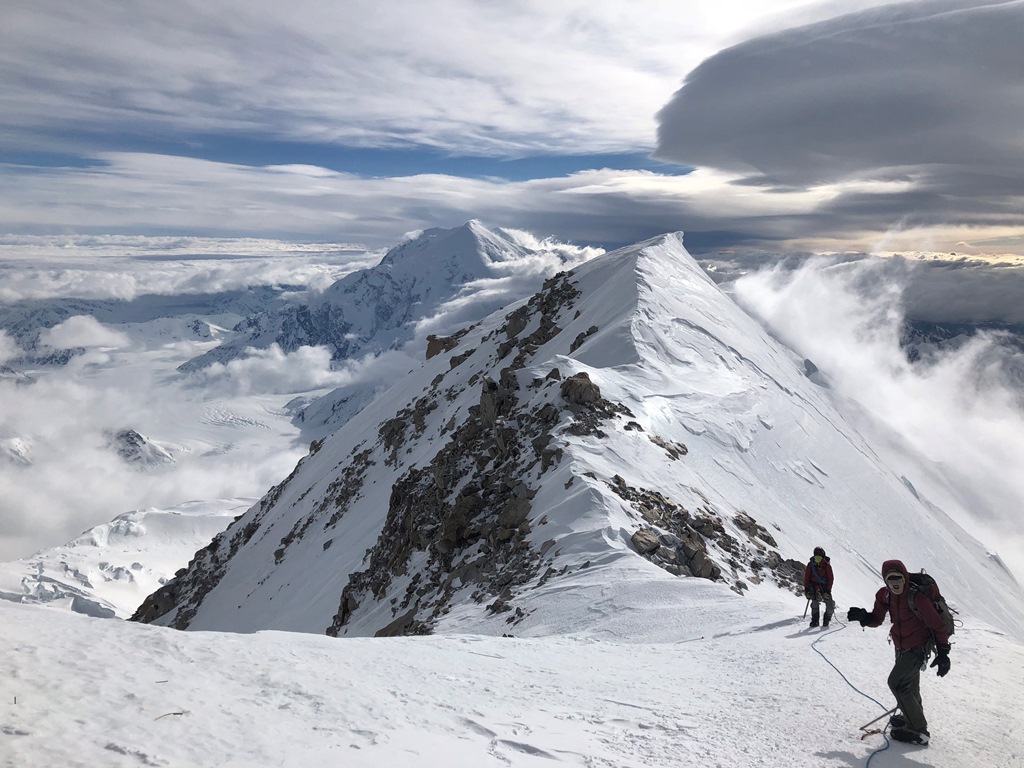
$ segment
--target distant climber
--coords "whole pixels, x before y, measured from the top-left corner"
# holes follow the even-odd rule
[[[815,547],[811,558],[805,568],[804,579],[804,595],[811,602],[812,610],[812,617],[809,627],[819,627],[820,603],[824,601],[825,609],[822,625],[828,627],[834,612],[835,605],[831,595],[834,577],[830,561],[822,547]]]
[[[881,626],[887,612],[892,623],[890,634],[894,645],[896,657],[895,664],[887,679],[889,687],[895,697],[900,711],[890,719],[892,738],[898,741],[923,745],[927,745],[930,738],[920,691],[920,673],[927,663],[933,643],[936,656],[929,667],[936,668],[938,677],[944,677],[950,669],[949,650],[949,629],[931,600],[914,596],[907,569],[900,560],[888,560],[883,563],[882,574],[886,585],[876,593],[874,605],[871,611],[856,607],[848,609],[848,621],[871,627]]]

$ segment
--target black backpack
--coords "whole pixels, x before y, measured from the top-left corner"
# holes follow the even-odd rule
[[[923,571],[909,574],[908,589],[908,601],[910,609],[916,617],[924,623],[924,619],[914,603],[918,596],[929,600],[944,623],[947,635],[951,637],[955,630],[954,612],[945,601],[934,578]],[[929,645],[929,652],[935,646],[934,633],[932,631],[932,639]]]

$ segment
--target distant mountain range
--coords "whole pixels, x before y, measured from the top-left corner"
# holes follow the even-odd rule
[[[0,306],[0,328],[13,338],[22,351],[21,355],[7,362],[7,367],[12,370],[28,367],[63,365],[84,349],[53,349],[40,342],[40,334],[75,316],[89,316],[106,325],[113,326],[132,335],[133,328],[143,326],[146,336],[164,337],[169,340],[188,339],[212,340],[248,317],[272,310],[285,304],[283,297],[292,288],[288,286],[256,286],[251,289],[207,294],[145,295],[132,300],[108,299],[78,299],[62,298],[27,300]]]
[[[455,297],[464,286],[477,280],[501,277],[503,264],[528,256],[532,251],[501,230],[492,232],[474,220],[456,229],[430,229],[388,251],[377,266],[349,274],[310,300],[251,315],[234,329],[237,336],[181,366],[182,371],[196,370],[215,362],[223,362],[243,356],[247,348],[265,348],[275,344],[288,353],[302,346],[327,346],[336,361],[398,348],[413,337],[416,323],[432,317],[442,305]]]
[[[1001,371],[1005,380],[1019,395],[1024,406],[1024,325],[991,322],[967,323],[956,323],[915,320],[906,320],[900,342],[910,362],[927,364],[948,352],[962,347],[980,334],[986,334],[999,340],[999,344],[1009,349],[1012,354],[999,354],[997,360],[994,356],[992,361]]]
[[[128,618],[146,596],[170,580],[197,550],[207,545],[212,538],[252,504],[253,498],[188,502],[169,509],[142,509],[121,514],[111,521],[87,530],[65,545],[48,548],[30,557],[0,565],[0,599],[23,603],[44,604],[102,618]]]
[[[432,342],[422,365],[353,415],[343,428],[316,442],[294,471],[194,557],[186,570],[146,599],[133,618],[184,629],[243,631],[278,629],[355,636],[429,633],[436,631],[547,633],[581,623],[576,591],[603,583],[686,578],[718,583],[742,595],[775,588],[799,592],[803,555],[818,544],[849,565],[848,579],[876,585],[878,563],[898,552],[937,576],[952,604],[998,588],[1000,605],[972,605],[976,615],[1019,633],[1024,625],[1024,596],[996,557],[977,543],[934,499],[956,499],[941,474],[880,427],[851,426],[806,363],[773,339],[714,284],[686,252],[678,235],[667,235],[599,257],[547,280],[538,293]],[[348,286],[374,285],[365,274]]]

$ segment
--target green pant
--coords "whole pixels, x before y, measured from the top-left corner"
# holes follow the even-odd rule
[[[897,652],[895,664],[888,678],[888,684],[909,727],[917,731],[927,731],[927,722],[924,714],[920,690],[920,672],[926,660],[925,650],[922,646]]]

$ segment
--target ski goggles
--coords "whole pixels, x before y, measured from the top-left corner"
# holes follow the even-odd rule
[[[885,578],[885,582],[892,584],[897,584],[905,582],[905,578],[902,574],[898,573],[889,573]]]

